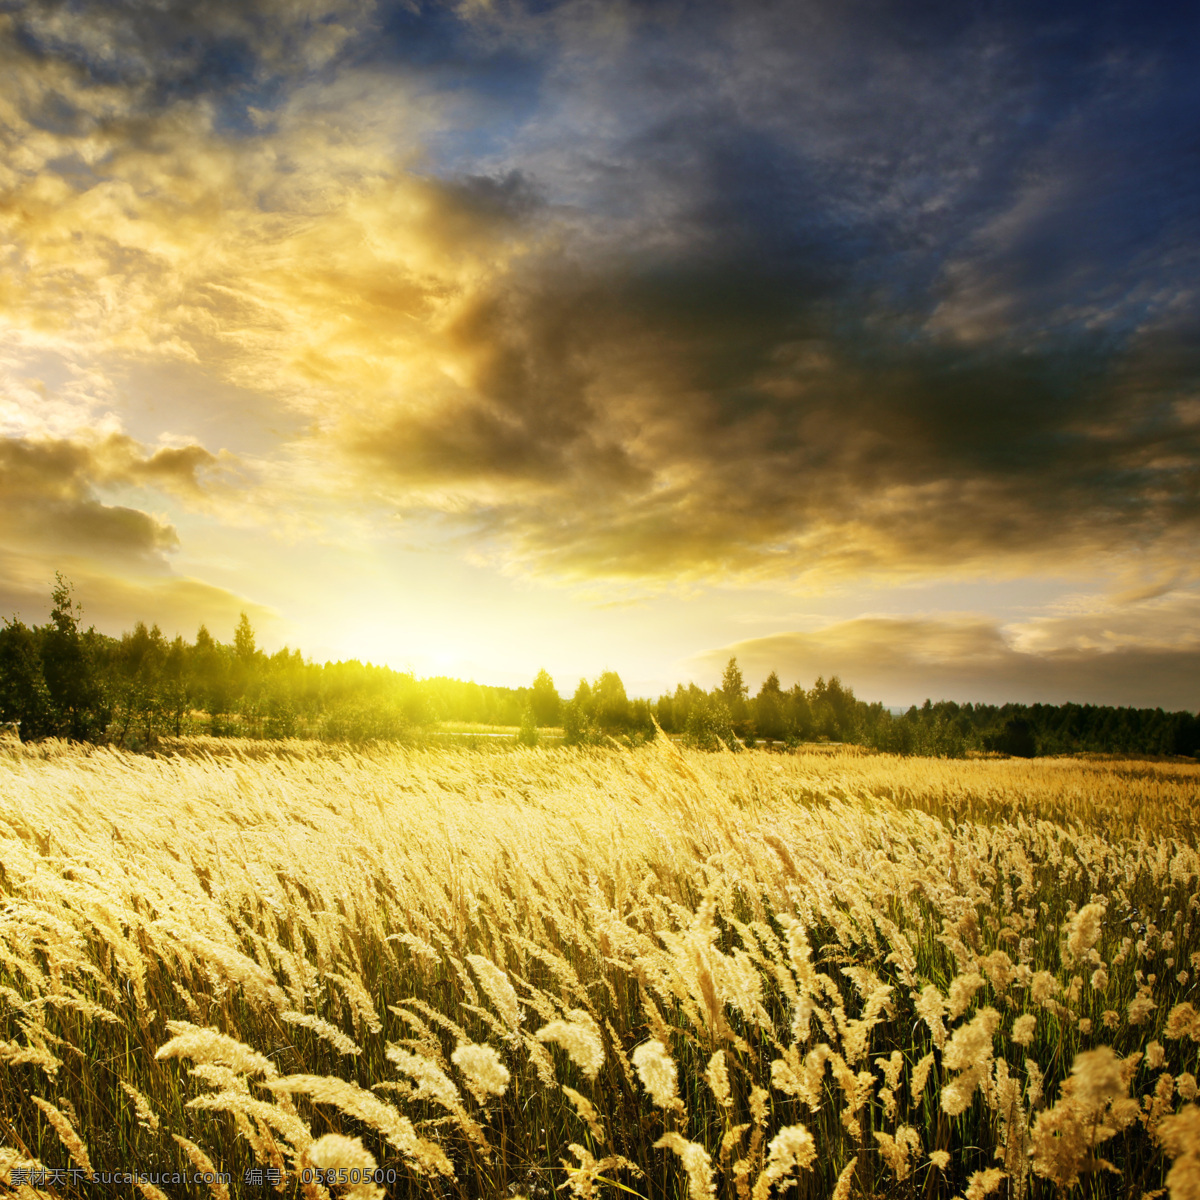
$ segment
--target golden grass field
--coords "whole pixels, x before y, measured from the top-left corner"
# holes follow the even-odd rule
[[[579,1197],[887,1197],[1200,1196],[1200,886],[1198,766],[1177,762],[901,759],[850,753],[704,755],[659,742],[635,751],[336,750],[311,744],[230,744],[159,759],[54,746],[0,751],[0,1182],[22,1196]],[[150,1182],[150,1172],[228,1172],[229,1184]],[[137,1183],[110,1182],[121,1171],[148,1173]],[[43,1169],[80,1172],[50,1183]]]

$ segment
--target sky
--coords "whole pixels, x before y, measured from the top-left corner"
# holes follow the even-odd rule
[[[900,706],[932,698],[1200,706],[1200,13],[1171,5],[944,0],[736,0],[0,0],[0,612],[42,622],[56,570],[71,580],[89,623],[115,634],[142,620],[191,639],[201,621],[224,640],[246,610],[264,646],[516,686],[545,666],[566,694],[580,677],[618,670],[631,694],[654,696],[683,679],[711,687],[734,654],[753,690],[773,668],[786,685],[836,673],[863,698]]]

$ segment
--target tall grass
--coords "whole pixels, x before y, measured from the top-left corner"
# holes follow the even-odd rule
[[[107,750],[15,749],[0,758],[0,1182],[34,1169],[229,1171],[231,1195],[266,1195],[244,1172],[277,1171],[284,1196],[551,1196],[900,1197],[1200,1194],[1198,769],[1187,764],[1050,760],[938,762],[861,755],[702,755],[659,742],[638,750],[471,753],[423,750],[334,751],[300,743],[148,760]],[[304,1182],[304,1171],[342,1167],[345,1183]],[[45,1195],[95,1195],[96,1184],[66,1181]],[[375,1168],[395,1173],[393,1183],[357,1179]]]

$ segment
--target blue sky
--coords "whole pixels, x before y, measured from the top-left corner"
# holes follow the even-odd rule
[[[709,683],[730,651],[787,679],[838,672],[863,695],[902,704],[931,695],[1200,706],[1198,271],[1200,172],[1197,16],[1127,4],[384,3],[287,0],[73,4],[7,0],[0,20],[0,607],[40,620],[54,569],[66,570],[98,625],[116,631],[143,617],[189,634],[204,619],[219,632],[246,608],[268,643],[516,683],[546,664],[564,689],[608,666],[645,694],[690,677]]]

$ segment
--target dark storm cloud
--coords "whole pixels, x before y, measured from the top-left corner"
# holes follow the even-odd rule
[[[791,298],[766,269],[756,275],[744,262],[688,258],[566,280],[558,272],[488,299],[455,327],[452,338],[468,367],[466,393],[421,415],[402,415],[359,442],[360,453],[401,484],[470,487],[483,481],[508,480],[506,519],[522,551],[555,571],[632,577],[745,570],[787,574],[910,571],[985,564],[998,555],[1022,566],[1067,555],[1102,555],[1136,540],[1195,534],[1200,508],[1200,422],[1187,400],[1192,367],[1180,336],[1143,335],[1116,349],[1105,335],[1064,337],[1036,349],[894,338],[859,323],[852,337],[842,337],[837,312],[823,311],[822,282],[799,281]],[[1175,366],[1165,366],[1159,345],[1174,345]]]
[[[392,463],[396,479],[463,487],[501,475],[513,483],[505,514],[520,552],[543,568],[634,576],[743,569],[773,573],[891,571],[1087,558],[1196,534],[1200,505],[1200,370],[1189,339],[1200,318],[1190,281],[1197,267],[1200,93],[1191,61],[1198,22],[1163,23],[1130,6],[1022,6],[760,5],[627,6],[619,39],[606,43],[593,8],[513,9],[476,28],[502,42],[507,28],[540,48],[543,103],[539,119],[511,139],[507,159],[535,183],[567,233],[491,282],[473,306],[493,319],[459,323],[455,338],[475,372],[434,436],[426,419],[404,418],[370,452],[375,465]],[[622,484],[595,504],[592,481],[569,451],[591,444],[626,464]]]

